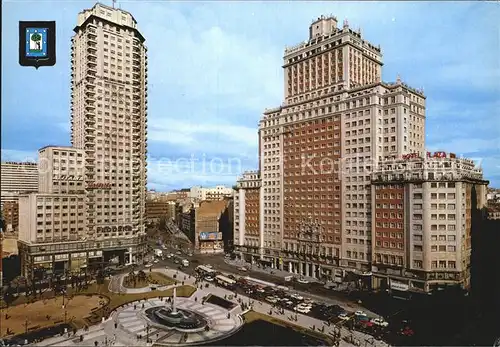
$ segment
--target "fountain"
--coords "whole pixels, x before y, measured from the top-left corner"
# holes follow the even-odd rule
[[[174,286],[171,306],[162,306],[149,308],[145,312],[146,317],[154,324],[169,329],[173,329],[184,332],[203,331],[208,325],[208,321],[201,315],[190,310],[176,308],[176,289]]]

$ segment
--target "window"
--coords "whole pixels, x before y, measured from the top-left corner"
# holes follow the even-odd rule
[[[448,235],[447,238],[448,241],[456,241],[456,236],[454,235]]]
[[[448,261],[448,268],[455,269],[456,267],[456,262],[454,261]]]
[[[423,266],[423,262],[420,260],[414,260],[413,263],[414,268],[422,268]]]
[[[422,246],[420,245],[414,245],[414,251],[422,252],[423,250]]]

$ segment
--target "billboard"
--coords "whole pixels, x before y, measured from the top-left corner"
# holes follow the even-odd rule
[[[222,240],[222,233],[220,232],[200,232],[199,237],[200,240],[205,241]]]

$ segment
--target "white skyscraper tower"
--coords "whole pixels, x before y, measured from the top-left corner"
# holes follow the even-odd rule
[[[85,190],[86,198],[85,209],[87,238],[95,240],[107,240],[139,239],[144,233],[144,221],[147,178],[146,174],[147,94],[147,49],[144,43],[145,39],[138,30],[136,20],[129,12],[97,4],[91,9],[85,10],[78,15],[78,21],[72,41],[72,107],[72,146],[85,151]],[[129,247],[126,262],[135,260],[135,249]]]

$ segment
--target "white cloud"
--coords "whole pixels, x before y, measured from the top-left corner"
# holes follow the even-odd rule
[[[11,149],[1,149],[1,154],[2,162],[10,161],[19,162],[37,162],[38,160],[38,151],[27,151]]]
[[[429,150],[434,151],[441,151],[452,152],[458,154],[468,154],[481,152],[495,150],[500,147],[500,139],[487,140],[476,138],[468,138],[466,139],[450,139],[452,140],[431,144],[433,145],[428,146]]]

